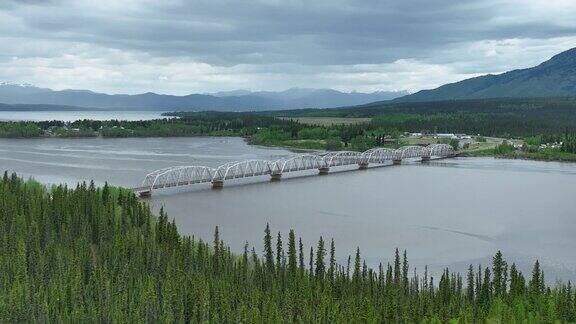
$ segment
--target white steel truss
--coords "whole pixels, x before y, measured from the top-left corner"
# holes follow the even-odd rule
[[[347,151],[338,151],[321,154],[306,154],[296,155],[274,161],[262,160],[249,160],[226,163],[215,168],[204,166],[179,166],[160,169],[147,174],[140,187],[134,190],[150,192],[154,189],[182,186],[211,182],[266,175],[281,175],[285,173],[358,164],[364,166],[371,164],[384,164],[391,161],[404,159],[419,158],[425,159],[450,157],[455,154],[454,149],[449,144],[432,144],[427,146],[405,146],[397,149],[383,148],[374,148],[363,152]]]

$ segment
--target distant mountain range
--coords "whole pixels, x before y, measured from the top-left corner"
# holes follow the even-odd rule
[[[65,110],[80,109],[143,110],[178,111],[220,110],[225,111],[254,111],[311,108],[325,108],[354,106],[383,101],[404,102],[425,102],[464,99],[470,99],[536,97],[576,97],[576,47],[554,56],[549,60],[535,67],[510,71],[502,74],[482,76],[444,85],[433,90],[423,90],[413,94],[403,91],[363,93],[356,92],[346,93],[330,89],[316,89],[294,88],[279,92],[238,90],[180,96],[156,94],[151,92],[134,95],[119,94],[113,95],[98,93],[87,90],[66,90],[56,91],[27,84],[0,83],[0,103],[9,104],[44,105],[44,109],[61,107]],[[21,106],[20,110],[32,108]],[[6,110],[8,105],[0,108]]]
[[[98,93],[87,90],[68,90],[56,91],[45,88],[41,88],[26,84],[0,83],[0,103],[9,104],[35,104],[121,110],[149,110],[172,111],[222,110],[231,111],[249,111],[306,108],[322,108],[357,105],[373,102],[393,99],[409,93],[405,91],[391,92],[380,91],[371,93],[360,93],[356,92],[346,93],[328,89],[310,89],[294,88],[279,92],[254,92],[242,90],[209,94],[192,94],[184,96],[164,95],[153,93],[130,95],[121,94],[113,95]],[[67,111],[71,107],[66,107]]]
[[[479,99],[509,97],[513,98],[522,97],[571,97],[576,96],[576,47],[554,56],[549,60],[535,67],[510,71],[499,75],[487,75],[469,79],[454,83],[444,85],[432,90],[424,90],[393,100],[397,102],[421,102],[460,99]]]

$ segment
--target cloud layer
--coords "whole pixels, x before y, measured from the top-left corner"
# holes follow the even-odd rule
[[[576,46],[576,2],[569,0],[409,0],[402,1],[286,0],[241,1],[237,0],[126,0],[122,1],[54,0],[7,0],[0,3],[0,78],[7,81],[26,82],[57,89],[70,88],[85,88],[112,93],[135,93],[149,91],[177,94],[246,88],[256,90],[279,90],[291,87],[328,87],[346,91],[407,90],[415,91],[485,73],[495,73],[536,64],[563,50]]]

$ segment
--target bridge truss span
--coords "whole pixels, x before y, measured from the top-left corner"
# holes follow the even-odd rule
[[[213,180],[225,180],[239,178],[249,177],[272,174],[273,170],[277,169],[274,162],[266,160],[247,160],[245,161],[233,162],[222,165],[217,168]]]
[[[156,189],[169,187],[189,185],[199,183],[211,182],[216,174],[216,169],[204,166],[179,166],[177,167],[173,167],[157,170],[150,173],[146,176],[142,183],[142,188]]]
[[[430,158],[431,157],[447,157],[452,156],[456,153],[455,152],[452,146],[447,144],[432,144],[426,147],[427,151],[428,150]]]
[[[335,152],[331,152],[326,154],[323,158],[326,164],[326,167],[342,166],[347,165],[357,164],[360,156],[361,156],[362,152],[350,151],[337,151]]]
[[[396,150],[394,158],[394,160],[399,160],[411,158],[416,158],[425,156],[429,156],[427,147],[417,146],[405,146]]]
[[[320,154],[300,154],[273,161],[265,160],[247,160],[226,163],[215,168],[204,166],[178,166],[160,169],[146,175],[141,186],[133,189],[142,196],[147,196],[151,195],[152,190],[210,182],[216,188],[222,187],[225,180],[269,175],[274,179],[280,179],[282,175],[286,173],[318,169],[321,175],[327,173],[331,167],[357,165],[362,169],[367,168],[369,164],[384,165],[388,163],[399,164],[404,159],[411,159],[418,158],[425,162],[431,159],[452,157],[456,154],[451,146],[446,144],[433,144],[426,146],[405,146],[397,149],[385,148],[374,148],[363,152],[349,151],[339,151]]]
[[[274,162],[275,167],[274,174],[280,174],[288,172],[292,172],[315,169],[319,169],[327,166],[326,162],[324,157],[320,155],[310,154],[304,154],[300,155],[296,155],[285,159],[281,159]]]
[[[375,149],[370,149],[362,153],[359,160],[361,165],[363,163],[367,164],[371,163],[376,164],[382,164],[393,159],[395,155],[396,151],[395,149],[385,148],[373,148]]]

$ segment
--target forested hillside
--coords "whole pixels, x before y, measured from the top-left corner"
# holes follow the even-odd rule
[[[444,85],[432,90],[424,90],[396,99],[400,102],[430,101],[441,100],[466,99],[517,97],[541,97],[576,96],[576,47],[556,55],[549,60],[534,67],[515,70],[496,75],[491,74],[468,79],[458,82]]]
[[[480,134],[488,136],[515,137],[530,136],[561,133],[565,131],[576,132],[576,98],[564,97],[566,98],[514,98],[440,101],[395,103],[385,102],[360,106],[331,109],[320,109],[288,110],[280,112],[267,112],[271,115],[295,117],[348,117],[373,118],[373,125],[383,127],[393,127],[401,131],[417,132],[423,130],[455,133]]]
[[[456,319],[471,322],[489,318],[501,322],[530,322],[575,321],[576,296],[571,284],[559,284],[549,288],[545,284],[544,274],[536,263],[532,274],[522,275],[513,264],[508,266],[499,252],[489,267],[471,266],[469,273],[462,276],[446,269],[440,278],[432,278],[427,273],[413,274],[405,253],[396,252],[392,262],[373,270],[367,267],[359,251],[344,265],[336,265],[334,242],[321,237],[316,247],[304,247],[292,231],[285,237],[271,233],[268,226],[264,233],[265,248],[262,255],[246,246],[243,254],[234,256],[218,235],[217,229],[211,243],[179,235],[176,227],[162,211],[157,219],[130,191],[82,184],[71,190],[61,185],[48,190],[39,184],[4,174],[0,186],[0,322],[84,322],[262,322],[298,321],[309,322],[415,322]]]

